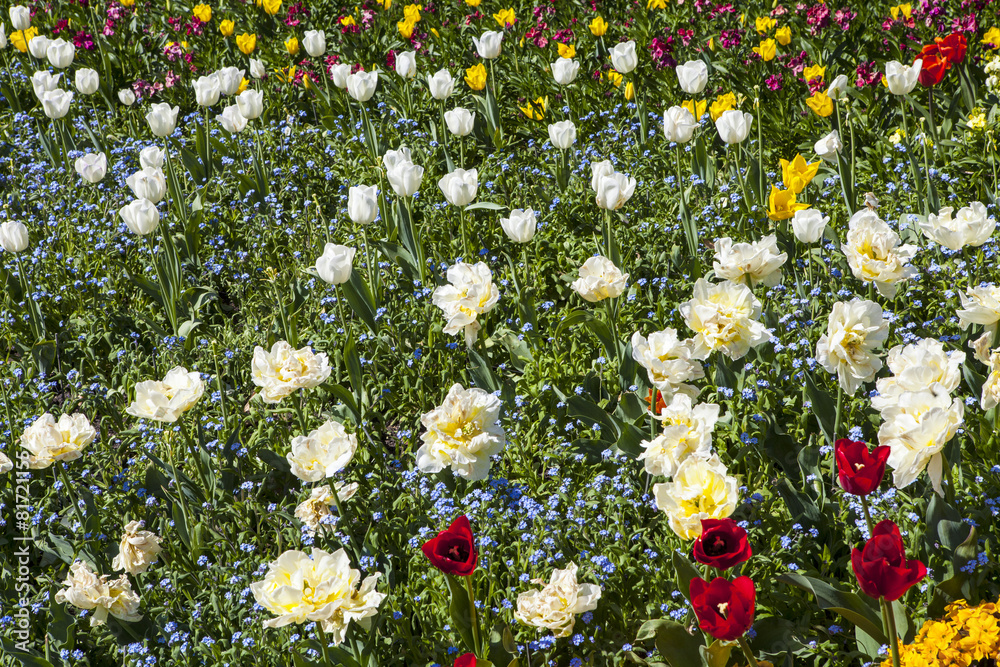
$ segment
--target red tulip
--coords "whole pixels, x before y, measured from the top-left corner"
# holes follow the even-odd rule
[[[958,64],[963,62],[966,53],[967,45],[965,36],[957,33],[955,33],[943,38],[939,37],[935,37],[935,42],[942,57],[946,58],[951,64]]]
[[[925,87],[932,87],[940,82],[951,65],[951,61],[942,56],[936,44],[931,44],[923,47],[917,58],[922,60],[922,67],[918,77],[918,82]]]
[[[713,579],[711,584],[700,578],[693,579],[690,584],[690,598],[701,628],[719,640],[730,641],[742,636],[752,624],[755,610],[755,586],[750,578],[743,576],[731,582],[721,577]]]
[[[454,667],[475,667],[477,660],[476,656],[472,653],[465,653],[457,658],[454,663]]]
[[[746,531],[731,519],[702,519],[702,534],[694,541],[693,554],[696,561],[723,570],[730,568],[749,559],[752,555],[752,550],[749,544]]]
[[[443,572],[460,576],[467,576],[473,573],[477,565],[478,557],[470,524],[467,517],[463,515],[453,521],[449,528],[423,544],[421,549],[435,567]]]
[[[855,548],[852,552],[852,565],[862,591],[874,599],[884,598],[888,601],[897,600],[926,575],[926,566],[917,559],[906,560],[903,542],[897,525],[891,521],[885,520],[876,525],[871,538],[861,550]]]
[[[880,486],[884,476],[886,463],[891,449],[887,446],[877,446],[870,453],[868,447],[864,442],[859,442],[844,438],[836,441],[835,446],[835,452],[838,469],[838,477],[841,487],[848,493],[858,496],[867,496]]]

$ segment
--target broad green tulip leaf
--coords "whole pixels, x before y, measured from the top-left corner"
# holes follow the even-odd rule
[[[621,431],[611,415],[598,405],[582,396],[570,396],[567,400],[568,414],[580,418],[589,427],[595,424],[600,426],[599,438],[608,442],[615,442],[621,435]]]
[[[777,577],[777,581],[785,583],[813,593],[820,608],[837,612],[846,618],[882,644],[888,643],[882,628],[880,617],[866,599],[855,593],[840,590],[820,580],[795,573],[786,573]]]
[[[481,389],[491,392],[495,392],[501,389],[501,385],[494,373],[488,361],[475,350],[468,349],[470,363],[468,370],[470,378],[475,386]]]
[[[826,391],[819,388],[810,372],[804,371],[806,386],[806,391],[812,404],[811,412],[816,418],[828,444],[833,444],[835,439],[835,432],[836,407],[833,399]]]
[[[451,617],[467,649],[474,652],[476,649],[473,641],[472,622],[469,598],[463,578],[454,575],[446,574],[446,581],[451,596],[451,600],[449,609]]]
[[[726,667],[732,653],[736,647],[733,643],[716,640],[709,646],[701,646],[699,649],[705,667]]]
[[[356,424],[361,424],[361,416],[358,405],[353,395],[344,387],[338,384],[329,382],[321,385],[336,396],[347,408],[350,412]]]
[[[386,241],[379,241],[378,244],[383,255],[400,266],[406,276],[412,280],[419,279],[420,275],[416,260],[408,249],[400,245]]]
[[[363,387],[361,359],[357,349],[355,340],[352,336],[348,340],[344,348],[344,359],[346,363],[348,372],[355,397],[360,405],[362,404]]]
[[[645,641],[652,638],[657,649],[672,667],[698,667],[703,664],[700,650],[704,645],[700,633],[696,635],[690,634],[684,626],[675,621],[662,619],[647,621],[642,625],[637,636],[637,641]]]
[[[376,307],[372,295],[358,270],[354,270],[348,281],[340,285],[352,309],[359,318],[366,323],[372,333],[377,333],[378,327],[376,320]]]
[[[676,574],[678,588],[687,600],[690,601],[690,584],[692,580],[701,576],[697,569],[685,555],[675,552],[672,554],[672,564]]]
[[[487,210],[498,211],[506,209],[507,207],[503,205],[491,202],[478,202],[466,206],[464,210],[468,212],[468,211],[484,209]]]
[[[18,648],[18,644],[5,637],[0,639],[0,643],[3,655],[8,656],[24,667],[53,667],[52,663],[37,655],[31,652]]]

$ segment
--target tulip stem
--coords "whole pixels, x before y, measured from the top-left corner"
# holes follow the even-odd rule
[[[463,577],[465,581],[469,599],[471,621],[473,636],[473,651],[477,657],[482,655],[480,646],[481,642],[477,611],[475,603],[475,596],[472,581],[473,573]]]
[[[898,643],[898,637],[895,620],[895,617],[891,602],[882,597],[880,599],[883,615],[883,620],[885,627],[885,633],[890,643],[891,654],[893,667],[900,667],[900,659]]]
[[[863,514],[867,524],[869,531],[869,539],[873,532],[873,524],[868,503],[866,496],[860,496],[863,510]]]
[[[66,488],[66,492],[69,497],[77,519],[80,523],[80,532],[86,531],[86,523],[79,507],[79,500],[77,495],[71,485],[63,463],[60,461],[56,461],[55,464],[58,474]]]
[[[750,210],[750,201],[747,195],[745,181],[740,164],[739,154],[740,150],[738,145],[734,150],[731,145],[727,147],[727,151],[732,150],[734,159],[736,172],[738,177],[744,204],[749,214]]]
[[[751,648],[745,638],[745,636],[741,636],[737,639],[745,656],[749,661],[748,665],[751,667],[756,667],[758,664]]]
[[[840,428],[844,395],[843,389],[839,384],[838,379],[838,394],[835,412],[835,419],[832,434],[832,442],[829,443],[833,451],[831,451],[831,482],[834,490],[837,488],[836,453],[835,449],[838,433]]]

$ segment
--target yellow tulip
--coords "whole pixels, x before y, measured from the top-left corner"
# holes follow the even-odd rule
[[[422,9],[422,5],[411,3],[404,8],[404,19],[415,24],[421,20],[420,10]]]
[[[625,96],[626,100],[631,101],[635,98],[635,91],[633,83],[631,82],[626,84],[625,91]]]
[[[995,50],[1000,47],[1000,28],[996,27],[993,27],[984,33],[984,35],[980,43],[990,46],[991,50]]]
[[[207,23],[211,20],[212,14],[212,10],[210,6],[206,4],[197,4],[192,11],[193,16],[199,19],[203,23]]]
[[[135,0],[119,0],[119,1],[122,6],[129,7],[133,6],[135,2]]]
[[[237,94],[244,92],[247,88],[249,84],[249,80],[246,77],[242,78],[240,86],[237,92]]]
[[[466,4],[472,7],[477,7],[481,4],[481,0],[465,0]]]
[[[735,108],[736,104],[736,99],[734,93],[726,93],[726,94],[718,96],[714,102],[710,105],[709,110],[710,116],[714,122],[726,111]]]
[[[905,3],[890,8],[890,13],[893,20],[898,20],[901,13],[906,19],[910,19],[912,15],[912,7],[910,3]]]
[[[715,46],[714,37],[709,38],[708,46],[710,50],[710,51],[714,52],[715,50]]]
[[[266,13],[273,16],[279,12],[282,4],[281,0],[262,0],[261,5]]]
[[[689,111],[694,116],[696,120],[701,118],[706,112],[708,105],[707,99],[698,101],[692,100],[687,100],[682,103],[681,106]]]
[[[757,17],[755,20],[755,27],[758,34],[762,35],[766,34],[769,30],[775,26],[776,22],[775,20],[769,17]]]
[[[783,27],[776,29],[775,36],[779,44],[783,46],[787,46],[791,40],[791,31],[790,27],[786,26],[781,26]]]
[[[832,99],[822,91],[819,91],[806,100],[807,105],[818,115],[822,117],[828,117],[834,112],[834,105]]]
[[[353,16],[345,16],[347,17],[342,17],[339,21],[341,25],[345,26],[349,26],[356,25],[356,22]]]
[[[415,24],[405,20],[397,22],[397,27],[400,34],[404,39],[410,39],[412,36],[415,28]]]
[[[773,220],[777,221],[790,219],[794,216],[795,212],[809,208],[809,204],[805,203],[797,203],[795,193],[789,190],[779,190],[776,186],[772,185],[768,201],[768,217]]]
[[[666,9],[666,0],[647,0],[647,10],[658,9]]]
[[[800,153],[791,161],[781,159],[781,163],[783,183],[787,189],[796,194],[800,193],[815,177],[817,174],[821,161],[810,164],[805,161]]]
[[[284,83],[290,83],[294,82],[296,70],[296,66],[292,66],[289,68],[279,69],[275,69],[278,80]]]
[[[528,118],[535,120],[543,120],[547,105],[547,98],[539,97],[534,102],[528,101],[527,105],[519,108]]]
[[[299,52],[299,42],[296,37],[292,36],[284,42],[284,44],[288,53],[293,56],[297,55]]]
[[[816,79],[824,79],[826,67],[818,65],[813,65],[804,68],[803,73],[804,78],[807,82]]]
[[[478,63],[478,64],[466,70],[465,80],[468,86],[473,90],[479,91],[485,88],[487,77],[486,69],[482,63]]]
[[[256,44],[256,35],[244,33],[236,38],[236,44],[240,51],[245,55],[250,55],[255,50]]]
[[[608,78],[611,83],[616,87],[620,87],[623,80],[623,75],[614,70],[608,70]]]
[[[575,57],[576,54],[575,45],[568,45],[557,42],[557,47],[558,53],[560,57],[569,59]]]
[[[514,24],[516,20],[515,14],[513,8],[509,8],[504,10],[503,9],[498,12],[493,14],[494,18],[501,27],[505,27]]]
[[[30,42],[32,38],[38,34],[38,29],[34,26],[29,26],[25,31],[17,31],[10,34],[10,43],[19,51],[23,53],[28,52],[28,42]]]
[[[598,16],[590,22],[589,29],[594,36],[601,37],[606,33],[608,26],[607,22],[602,17]]]
[[[392,0],[376,0],[376,1],[384,10],[388,10],[391,6],[392,2]]]
[[[761,57],[764,62],[768,62],[774,59],[776,52],[776,42],[772,39],[769,39],[762,41],[758,47],[753,47],[752,51]]]
[[[233,21],[228,19],[221,22],[219,28],[220,32],[224,37],[228,37],[232,35],[234,31],[235,26]]]

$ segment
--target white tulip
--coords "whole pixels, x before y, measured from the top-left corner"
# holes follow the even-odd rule
[[[796,211],[791,221],[792,230],[797,240],[808,244],[815,243],[822,238],[826,227],[830,220],[829,216],[825,216],[817,209],[810,208]]]
[[[50,91],[45,91],[39,96],[39,100],[42,104],[45,115],[51,119],[61,119],[67,115],[74,95],[72,92],[57,89]]]
[[[130,89],[120,89],[118,92],[118,96],[119,100],[123,105],[127,106],[131,106],[135,103],[136,99],[134,92]]]
[[[595,193],[599,191],[599,186],[600,182],[604,177],[612,175],[615,171],[613,166],[610,160],[605,160],[591,164],[592,177],[591,182],[591,186]]]
[[[144,199],[137,199],[124,206],[119,210],[119,214],[130,231],[139,236],[144,236],[156,230],[160,221],[160,215],[155,205],[151,201]]]
[[[106,173],[107,167],[106,157],[105,153],[101,152],[96,154],[90,153],[78,158],[75,162],[75,169],[79,176],[91,184],[95,184],[102,180]]]
[[[303,45],[307,53],[312,57],[318,57],[324,55],[326,51],[326,39],[325,32],[321,30],[308,30],[304,32]]]
[[[140,168],[153,168],[161,171],[163,166],[165,155],[165,151],[157,146],[153,145],[142,150],[139,155]]]
[[[15,253],[23,252],[28,247],[29,237],[27,227],[22,223],[18,221],[7,221],[0,224],[0,245],[6,252]]]
[[[828,161],[836,161],[839,154],[843,147],[838,130],[834,130],[817,141],[814,147],[814,151],[819,157]]]
[[[623,274],[617,266],[608,258],[599,255],[591,257],[580,267],[578,279],[571,284],[572,289],[588,302],[595,303],[605,299],[618,297],[623,293],[627,284],[628,274]]]
[[[897,95],[905,95],[911,92],[917,84],[919,75],[922,68],[922,60],[918,59],[910,66],[905,66],[897,61],[891,61],[886,64],[885,74],[887,87],[892,94]]]
[[[475,113],[463,108],[459,107],[449,111],[444,114],[445,121],[448,129],[453,135],[460,137],[466,136],[472,132],[475,119]]]
[[[610,55],[613,67],[619,74],[626,74],[634,70],[638,63],[635,45],[634,41],[630,40],[616,45],[610,50]]]
[[[72,64],[75,54],[76,48],[74,44],[61,38],[57,38],[49,43],[46,50],[46,57],[52,66],[63,70]]]
[[[225,130],[231,134],[236,134],[242,131],[246,127],[248,120],[241,114],[237,104],[233,104],[225,108],[222,113],[216,116],[216,120]]]
[[[249,88],[235,98],[240,113],[246,120],[254,120],[260,117],[263,112],[263,92]]]
[[[235,67],[224,67],[216,71],[215,75],[218,81],[221,94],[228,96],[234,95],[238,93],[243,81],[245,70],[239,69]]]
[[[708,68],[706,63],[701,60],[692,60],[677,66],[675,71],[681,88],[684,92],[690,95],[700,95],[704,90],[707,84],[708,76]]]
[[[566,120],[548,125],[548,135],[550,140],[554,147],[564,150],[569,149],[576,141],[576,128],[573,122],[569,120]]]
[[[577,77],[580,66],[579,62],[572,59],[564,58],[560,58],[551,64],[551,69],[553,77],[558,84],[563,85],[567,85],[573,82]]]
[[[826,93],[831,99],[838,100],[843,100],[847,99],[847,90],[849,86],[848,78],[842,74],[835,78],[828,88]]]
[[[347,81],[352,69],[351,65],[342,63],[333,65],[329,69],[331,78],[335,86],[342,89],[347,89]]]
[[[753,120],[753,116],[749,113],[741,112],[737,110],[726,110],[716,121],[716,126],[722,140],[726,143],[731,145],[743,142],[749,135]]]
[[[699,124],[689,110],[680,106],[672,106],[665,112],[664,119],[664,132],[667,140],[679,144],[689,142],[693,136],[694,131],[698,128]]]
[[[219,100],[222,91],[218,77],[214,75],[207,75],[198,78],[193,83],[196,96],[196,103],[200,106],[206,107],[216,104]]]
[[[8,42],[6,32],[6,26],[2,23],[0,23],[0,50],[7,48]],[[4,466],[3,460],[0,460],[0,470],[2,470]]]
[[[387,169],[387,178],[394,192],[399,196],[413,196],[418,190],[420,186],[424,172],[423,168],[408,161],[402,161]]]
[[[416,53],[413,51],[406,51],[396,54],[395,68],[396,74],[405,79],[411,79],[415,77],[416,73]]]
[[[29,8],[21,5],[9,7],[9,14],[12,26],[16,31],[23,31],[30,27],[31,21],[31,12]]]
[[[28,45],[29,52],[33,58],[41,60],[47,58],[47,52],[48,46],[53,41],[41,35],[37,35],[29,40]]]
[[[373,185],[369,186],[361,185],[350,187],[348,201],[348,214],[352,221],[358,224],[366,225],[372,223],[379,214],[378,197],[378,187]]]
[[[266,71],[263,64],[261,60],[250,58],[250,73],[253,78],[258,79],[262,79],[265,75]]]
[[[373,71],[369,72],[365,71],[360,71],[347,76],[347,89],[350,96],[357,101],[362,103],[368,101],[373,96],[377,86],[378,78],[378,71]]]
[[[35,96],[40,98],[42,93],[57,90],[62,74],[52,74],[45,70],[39,70],[34,73],[30,79]]]
[[[171,107],[168,103],[157,103],[152,105],[146,116],[147,121],[153,134],[158,137],[162,138],[171,135],[174,131],[179,110],[178,106]]]
[[[476,169],[466,170],[458,168],[442,177],[438,184],[447,201],[454,206],[463,207],[471,203],[476,197],[478,186],[478,173]]]
[[[341,285],[349,280],[353,270],[352,265],[356,250],[350,247],[330,243],[326,243],[323,254],[316,261],[316,269],[321,279],[332,285]]]
[[[134,173],[127,178],[126,182],[137,199],[146,199],[156,204],[162,200],[166,193],[166,184],[163,172],[157,168],[147,167]]]
[[[445,69],[441,69],[433,75],[428,76],[427,81],[432,97],[437,100],[445,100],[452,94],[454,87],[454,80],[449,71]]]
[[[484,59],[495,59],[500,55],[503,36],[503,32],[487,31],[482,34],[480,38],[473,37],[473,41],[480,57]]]
[[[513,209],[509,217],[500,219],[501,226],[503,230],[512,241],[518,243],[529,243],[533,238],[537,228],[536,215],[535,211],[530,208],[526,209]]]
[[[99,76],[97,71],[87,68],[83,68],[76,71],[75,76],[75,84],[79,93],[86,95],[91,95],[97,92],[99,88]]]
[[[596,202],[599,208],[607,210],[618,210],[630,199],[634,192],[636,184],[635,179],[624,174],[614,172],[609,175],[603,177],[599,180],[596,195]]]

